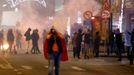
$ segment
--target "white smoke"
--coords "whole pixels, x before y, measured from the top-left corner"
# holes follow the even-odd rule
[[[75,23],[77,19],[77,13],[79,10],[82,14],[81,15],[82,20],[83,18],[83,13],[88,10],[92,12],[93,12],[93,14],[94,16],[99,15],[100,15],[101,5],[97,2],[94,0],[68,0],[67,3],[65,3],[62,10],[57,12],[58,13],[55,13],[53,17],[54,17],[54,21],[56,21],[56,23],[55,28],[59,31],[63,33],[66,30],[67,26],[67,18],[70,17],[71,19],[71,24],[72,26],[74,22]],[[47,13],[43,13],[42,14],[43,10],[37,10],[37,8],[35,8],[36,7],[40,7],[38,5],[36,6],[35,4],[35,7],[33,7],[31,4],[31,1],[27,1],[29,2],[25,2],[21,4],[20,11],[24,12],[23,13],[23,19],[22,19],[20,28],[24,30],[25,32],[29,26],[30,27],[33,29],[37,28],[38,29],[40,30],[38,31],[45,29],[50,29],[48,28],[52,26],[49,26],[48,16],[46,16],[42,15]],[[49,11],[48,13],[50,13]]]

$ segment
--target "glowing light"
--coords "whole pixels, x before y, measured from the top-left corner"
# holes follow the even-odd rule
[[[3,44],[0,48],[3,50],[7,50],[9,47],[9,45],[7,44]]]
[[[49,16],[49,20],[53,20],[54,19],[52,15],[50,18]]]
[[[123,18],[123,14],[124,4],[124,0],[122,0],[121,10],[121,14],[119,18],[119,26],[118,27],[122,33],[122,28]]]
[[[18,8],[15,8],[15,12],[18,12]]]
[[[92,20],[96,19],[94,18],[96,17],[91,17]]]
[[[80,17],[77,19],[77,23],[81,24],[82,23],[82,19]]]
[[[77,23],[81,24],[82,23],[81,12],[79,10],[77,16],[78,16],[77,21]]]
[[[67,26],[67,30],[69,37],[71,34],[71,19],[72,18],[68,17]]]
[[[2,7],[6,7],[7,5],[8,4],[3,4]]]
[[[4,50],[6,50],[10,47],[9,46],[8,44],[4,44],[3,47]]]

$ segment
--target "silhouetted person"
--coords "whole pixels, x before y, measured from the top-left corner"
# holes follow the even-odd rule
[[[27,45],[27,50],[26,54],[30,53],[28,52],[30,43],[31,35],[30,33],[31,29],[32,28],[28,28],[28,30],[24,33],[26,34],[24,34]]]
[[[90,42],[91,33],[90,35],[90,30],[88,29],[86,33],[84,35],[84,48],[85,46],[84,53],[84,57],[85,59],[89,58],[89,50],[90,46],[89,48],[90,44],[91,40]]]
[[[100,40],[101,40],[99,32],[96,32],[95,36],[94,45],[94,49],[95,57],[99,57],[99,52]]]
[[[127,49],[127,55],[128,59],[130,59],[130,55],[131,43],[131,33],[127,30],[125,33],[124,40],[125,45],[124,43],[125,47],[126,51]]]
[[[130,64],[132,65],[133,64],[133,60],[134,48],[134,28],[131,34],[131,39],[132,49],[130,53]]]
[[[117,29],[116,36],[116,43],[118,55],[118,59],[119,57],[118,61],[121,61],[122,59],[122,34],[121,34],[119,29]]]
[[[11,54],[13,43],[14,45],[14,41],[15,37],[14,38],[13,30],[11,29],[9,29],[7,33],[7,41],[9,45],[9,51]]]
[[[34,30],[33,31],[33,32],[31,36],[32,42],[33,48],[32,46],[31,53],[36,54],[34,53],[38,54],[36,53],[41,53],[39,49],[38,44],[39,37],[38,30],[36,29]]]
[[[80,58],[81,47],[82,37],[82,30],[80,29],[79,28],[78,33],[76,39],[76,44],[77,56],[79,60]]]
[[[110,53],[113,54],[111,53],[115,52],[116,47],[115,49],[116,45],[115,38],[115,31],[113,31],[110,36],[111,40],[110,41]]]
[[[72,38],[73,51],[73,57],[75,58],[77,54],[76,41],[77,36],[77,32],[75,32]]]
[[[20,31],[18,30],[16,30],[16,42],[17,50],[22,48],[21,39],[22,39],[22,35]]]
[[[64,35],[65,41],[68,46],[68,43],[70,36],[69,37],[67,30]]]

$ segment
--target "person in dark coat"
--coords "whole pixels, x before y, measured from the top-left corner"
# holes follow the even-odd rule
[[[75,58],[77,54],[76,45],[77,32],[75,32],[72,38],[73,50],[73,57]]]
[[[50,32],[48,33],[46,39],[44,43],[44,55],[47,60],[48,58],[49,66],[49,70],[48,75],[53,75],[53,72],[55,66],[55,75],[59,75],[60,65],[60,60],[65,61],[69,60],[68,59],[67,50],[66,44],[64,38],[64,36],[60,33],[55,30],[55,28],[51,28]]]
[[[121,34],[119,29],[118,28],[115,36],[116,38],[116,43],[118,55],[118,59],[119,57],[118,61],[121,61],[122,59],[122,34]]]
[[[94,49],[95,57],[99,57],[99,52],[100,40],[101,40],[99,32],[96,32],[94,43]]]
[[[38,44],[39,37],[38,30],[36,29],[34,30],[33,31],[33,32],[31,36],[32,42],[33,48],[32,46],[31,53],[35,54],[40,53],[41,53],[39,49]]]
[[[9,50],[10,54],[12,50],[12,47],[14,43],[15,35],[14,37],[13,30],[11,29],[9,29],[7,33],[7,41],[9,45]]]
[[[77,56],[79,60],[80,58],[81,47],[82,37],[82,30],[80,29],[79,28],[78,33],[76,39],[76,44]]]
[[[25,33],[24,35],[26,39],[25,39],[27,43],[27,50],[26,54],[30,53],[28,52],[30,43],[31,36],[30,31],[31,33],[31,28],[28,28],[28,29]]]
[[[111,54],[114,53],[116,48],[114,47],[116,47],[115,36],[115,30],[111,33],[110,38],[111,38],[110,43],[110,52]]]
[[[91,41],[90,40],[91,36],[89,28],[86,33],[84,35],[84,48],[85,46],[84,53],[84,58],[87,59],[89,58],[89,49],[90,43]]]
[[[131,34],[131,41],[132,49],[130,53],[130,65],[134,64],[133,63],[133,59],[134,49],[134,28]]]

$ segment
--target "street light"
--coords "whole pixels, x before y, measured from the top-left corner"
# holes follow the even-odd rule
[[[94,20],[96,18],[93,16],[92,15],[91,20]]]

